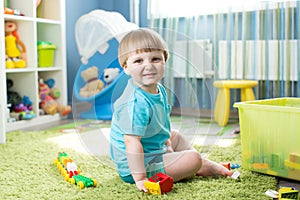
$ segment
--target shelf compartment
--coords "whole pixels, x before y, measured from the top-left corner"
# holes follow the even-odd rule
[[[16,23],[17,27],[17,33],[20,40],[20,41],[24,43],[26,50],[26,55],[27,59],[26,64],[26,68],[36,68],[36,62],[35,58],[36,54],[36,50],[35,35],[31,33],[34,29],[35,31],[35,25],[33,21],[29,21],[13,20],[7,20],[6,18],[5,22],[10,21]],[[21,50],[23,49],[19,48],[21,52]]]
[[[41,23],[37,23],[37,40],[39,41],[50,42],[56,46],[56,51],[55,49],[54,57],[53,66],[62,66],[63,64],[63,60],[62,58],[64,54],[63,52],[62,43],[61,37],[57,37],[57,35],[52,33],[62,33],[61,26],[57,24],[51,24]]]
[[[40,18],[54,20],[58,20],[58,21],[62,20],[62,16],[60,15],[61,11],[61,9],[65,9],[63,8],[62,7],[61,0],[43,0],[39,6],[37,10],[37,18]]]
[[[37,76],[35,72],[26,72],[22,73],[8,73],[7,75],[7,79],[11,79],[13,82],[13,86],[7,90],[12,91],[18,92],[18,93],[21,97],[26,96],[28,96],[32,102],[34,111],[36,112],[37,110],[37,106],[38,102],[37,97],[38,96],[37,89],[37,83],[34,81],[38,81]]]
[[[9,8],[13,9],[14,10],[19,10],[25,16],[30,17],[34,17],[36,12],[35,9],[35,1],[29,0],[22,0],[22,3],[20,3],[20,0],[10,0],[9,3]],[[20,17],[22,17],[21,15]]]
[[[57,70],[55,71],[39,71],[38,73],[38,77],[41,78],[45,81],[50,79],[54,79],[55,82],[54,87],[55,88],[57,88],[60,92],[62,94],[66,94],[67,90],[66,88],[66,84],[64,82],[64,78],[63,80],[64,73],[61,71]],[[61,95],[61,97],[56,100],[61,104],[65,104],[66,101],[67,103],[66,95]]]

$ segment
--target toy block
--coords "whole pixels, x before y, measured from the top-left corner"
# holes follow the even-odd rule
[[[284,166],[288,166],[287,167],[295,169],[300,170],[300,164],[289,161],[290,160],[285,160],[284,164],[286,165]]]
[[[151,194],[160,195],[161,193],[161,191],[159,183],[149,182],[151,181],[146,181],[144,184],[147,189],[148,189],[148,193]]]
[[[231,177],[229,178],[236,179],[240,176],[240,172],[236,171],[231,175]]]
[[[294,189],[295,188],[286,187],[282,187],[284,188],[280,188],[278,191],[279,195],[278,193],[278,198],[279,200],[288,199],[294,199],[298,200],[299,198],[299,191]]]
[[[144,184],[147,189],[148,189],[150,194],[162,194],[167,193],[171,191],[173,186],[173,181],[172,177],[169,176],[160,172],[156,174],[148,179]]]
[[[280,156],[277,154],[271,154],[271,168],[280,168]]]
[[[230,164],[230,168],[233,169],[240,168],[240,165],[238,164]]]
[[[294,153],[290,153],[289,156],[289,160],[292,162],[296,163],[300,163],[300,154]]]
[[[253,165],[252,165],[254,169],[269,169],[269,167],[268,163],[253,163]]]
[[[76,184],[78,188],[82,189],[86,187],[92,187],[92,186],[96,187],[97,185],[97,181],[96,179],[92,179],[81,174],[80,175],[81,172],[74,161],[69,157],[67,153],[63,152],[58,152],[58,156],[54,159],[54,163],[57,167],[61,173],[65,180],[72,184]]]

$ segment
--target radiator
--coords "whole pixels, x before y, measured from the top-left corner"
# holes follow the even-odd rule
[[[218,79],[243,79],[266,80],[283,80],[296,81],[298,80],[297,71],[297,46],[298,40],[265,40],[229,41],[219,41],[218,62]]]
[[[212,43],[208,40],[191,40],[187,41],[175,41],[171,50],[170,48],[170,53],[172,53],[173,57],[172,63],[172,67],[174,71],[174,77],[177,78],[189,77],[190,78],[200,78],[209,77],[213,75],[212,48]]]

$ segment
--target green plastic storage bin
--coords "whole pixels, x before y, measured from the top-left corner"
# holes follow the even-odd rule
[[[242,152],[242,167],[249,170],[262,173],[296,180],[300,180],[300,102],[300,98],[277,98],[273,99],[259,100],[235,103],[234,107],[238,108],[239,114]]]
[[[39,41],[37,45],[38,53],[38,67],[52,67],[54,62],[54,56],[56,48],[57,47],[53,44],[49,42]]]

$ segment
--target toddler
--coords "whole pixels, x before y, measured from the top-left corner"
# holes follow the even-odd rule
[[[165,89],[160,82],[164,75],[165,65],[168,58],[168,50],[167,45],[160,35],[151,29],[141,28],[130,32],[121,40],[118,51],[120,64],[124,68],[124,72],[131,77],[123,93],[114,104],[114,112],[112,120],[110,138],[111,146],[110,150],[111,158],[116,165],[119,174],[122,180],[128,183],[136,184],[138,190],[148,192],[143,183],[150,177],[159,172],[161,172],[171,176],[174,182],[190,178],[196,175],[201,176],[230,176],[234,173],[217,163],[201,157],[200,153],[195,150],[187,140],[176,131],[171,131],[170,124],[170,112],[171,108],[167,100],[167,95]]]

